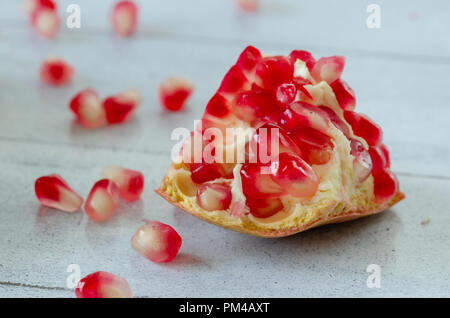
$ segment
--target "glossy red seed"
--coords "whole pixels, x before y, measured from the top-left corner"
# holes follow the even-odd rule
[[[302,60],[306,65],[310,72],[314,66],[316,62],[315,58],[314,58],[310,52],[302,50],[294,50],[289,54],[289,58],[292,64],[294,65],[297,60],[298,59]]]
[[[392,199],[397,192],[399,187],[399,183],[397,178],[393,172],[388,169],[384,169],[373,175],[374,185],[374,191],[375,201],[378,203],[383,203]]]
[[[218,90],[218,93],[228,99],[232,99],[237,93],[251,89],[251,85],[241,69],[235,65],[231,67],[224,77],[222,81]]]
[[[26,12],[27,13],[31,15],[34,11],[40,8],[42,8],[52,10],[57,10],[57,4],[52,0],[26,0],[24,4],[24,8]]]
[[[307,85],[311,85],[312,83],[308,80],[302,77],[296,76],[298,77],[294,77],[292,81],[296,87],[300,92],[300,95],[304,95],[307,98],[312,99],[312,95],[309,92],[304,86]]]
[[[145,224],[138,228],[138,229],[131,239],[131,245],[133,249],[151,261],[159,263],[171,262],[177,255],[182,244],[182,239],[178,233],[170,226],[157,221],[147,221]]]
[[[296,144],[300,149],[302,154],[302,158],[310,165],[320,165],[325,164],[332,158],[334,146],[329,136],[317,130],[310,127],[303,126],[299,126],[291,131],[289,135]]]
[[[292,103],[295,99],[297,94],[297,86],[291,83],[285,83],[277,87],[276,94],[276,98],[278,102],[281,106],[285,107]]]
[[[106,272],[102,271],[98,271],[87,276],[81,279],[78,284],[75,293],[77,298],[132,298],[133,296],[131,289],[127,281],[123,278],[119,276]]]
[[[322,105],[317,107],[321,108],[320,109],[326,113],[328,117],[335,127],[342,131],[343,134],[348,138],[350,138],[350,130],[349,125],[345,122],[329,107]]]
[[[83,126],[90,129],[96,128],[106,125],[106,120],[105,113],[98,95],[94,90],[90,89],[85,89],[80,92],[74,96],[70,102],[70,108],[76,117],[77,121]]]
[[[305,102],[296,102],[292,104],[280,115],[279,122],[281,126],[289,131],[299,126],[307,126],[321,131],[325,133],[329,131],[330,121],[326,113],[318,107]]]
[[[138,171],[117,166],[108,166],[103,172],[103,177],[112,181],[113,181],[118,188],[120,193],[120,197],[125,200],[130,202],[138,200],[141,196],[144,189],[144,177],[142,173]]]
[[[279,197],[285,194],[285,190],[272,180],[269,169],[270,169],[270,165],[265,165],[253,163],[249,163],[247,164],[243,164],[241,168],[240,173],[242,184],[242,188],[243,192],[247,199],[249,198],[256,199],[261,199],[274,198]]]
[[[130,120],[140,104],[141,98],[139,91],[134,89],[130,89],[130,90],[114,96],[107,97],[103,102],[103,108],[105,112],[107,122],[110,124],[117,124],[125,122]]]
[[[198,184],[201,184],[205,182],[214,180],[223,176],[222,172],[219,165],[215,163],[191,163],[190,165],[191,177],[192,181]]]
[[[196,199],[199,206],[203,209],[207,211],[226,210],[230,207],[232,196],[231,190],[229,186],[225,184],[213,183],[206,183],[201,185],[197,191]]]
[[[44,61],[41,66],[40,74],[42,81],[50,85],[56,86],[65,85],[71,81],[74,74],[74,70],[72,66],[65,61],[61,59],[57,58],[52,58]]]
[[[257,126],[265,122],[276,122],[281,112],[281,108],[278,106],[277,102],[271,93],[265,90],[257,89],[258,90],[247,91],[239,94],[236,98],[235,106],[233,111],[237,118],[241,120],[249,123],[253,126]]]
[[[351,154],[354,158],[353,165],[354,173],[358,182],[360,183],[366,180],[369,176],[371,172],[372,168],[372,162],[368,151],[360,141],[355,139],[351,139],[350,142]]]
[[[45,206],[63,211],[70,212],[78,211],[81,207],[83,202],[83,198],[73,190],[69,186],[65,180],[60,176],[56,174],[51,174],[53,175],[44,176],[37,179],[35,183],[35,194],[40,203]]]
[[[380,146],[379,144],[379,147],[383,153],[384,157],[386,161],[386,167],[390,168],[391,163],[390,160],[390,156],[389,151],[386,145],[385,144],[381,144]]]
[[[178,77],[169,77],[162,82],[159,88],[159,97],[161,105],[166,109],[170,111],[176,111],[180,110],[184,107],[185,103],[192,93],[194,88],[193,84],[190,80]]]
[[[352,128],[353,132],[357,136],[362,137],[370,145],[380,145],[382,141],[382,132],[381,127],[371,120],[368,116],[351,111],[345,111],[344,114],[345,120],[349,123]]]
[[[114,215],[119,203],[119,190],[115,184],[115,183],[110,180],[106,179],[102,179],[95,184],[91,190],[85,203],[84,207],[87,214],[91,220],[98,222],[102,222],[107,220]]]
[[[60,27],[60,20],[58,16],[57,11],[53,9],[49,9],[45,7],[39,7],[32,12],[31,17],[31,23],[34,28],[38,31],[38,33],[45,37],[50,38],[54,38],[58,32]]]
[[[354,91],[353,90],[345,81],[341,79],[337,79],[337,80],[331,83],[330,86],[332,89],[340,106],[343,110],[351,111],[355,109],[356,104],[356,100]]]
[[[383,151],[380,147],[376,146],[370,146],[369,149],[369,153],[371,158],[372,164],[372,174],[375,174],[386,168],[388,168],[387,159],[386,159]]]
[[[256,66],[255,75],[255,81],[257,85],[263,88],[271,91],[275,91],[278,86],[283,83],[290,82],[293,78],[293,74],[294,70],[293,66],[288,58],[281,56],[274,56],[272,57],[266,57],[261,60]]]
[[[241,9],[248,12],[254,12],[258,10],[259,8],[259,0],[236,0],[239,7]]]
[[[317,191],[319,183],[319,178],[311,167],[303,160],[295,154],[285,152],[280,154],[279,161],[271,164],[272,175],[272,179],[280,186],[293,196],[302,198],[309,197],[315,194]]]
[[[138,13],[138,8],[133,1],[118,1],[113,8],[111,17],[111,21],[114,31],[120,36],[127,37],[132,35],[136,32]]]
[[[236,63],[236,66],[243,71],[244,74],[246,75],[247,79],[251,80],[255,77],[254,76],[256,65],[262,58],[260,51],[256,48],[252,46],[247,46],[244,50],[240,55]]]
[[[330,84],[340,78],[344,68],[345,64],[345,56],[332,56],[330,57],[323,57],[319,59],[312,69],[311,74],[317,82],[324,81]]]
[[[246,203],[249,209],[250,213],[254,216],[258,218],[266,218],[270,217],[274,215],[283,209],[282,201],[278,198],[259,199],[257,200],[247,198]]]

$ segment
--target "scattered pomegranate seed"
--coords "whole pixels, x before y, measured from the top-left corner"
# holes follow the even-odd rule
[[[118,35],[124,37],[128,37],[134,34],[136,30],[137,25],[138,9],[136,5],[133,1],[120,1],[116,3],[113,9],[111,19],[113,28]]]
[[[370,146],[369,149],[369,153],[371,158],[372,164],[372,174],[375,174],[386,168],[388,168],[388,165],[387,160],[383,151],[381,147],[375,146]]]
[[[337,80],[331,83],[330,86],[335,94],[337,100],[340,106],[343,110],[351,111],[354,110],[354,109],[356,105],[356,101],[355,94],[353,90],[345,81],[341,79],[337,79]]]
[[[276,97],[279,104],[285,107],[290,104],[295,100],[297,93],[297,89],[296,85],[289,83],[284,83],[286,84],[282,84],[277,88],[276,93]]]
[[[371,172],[372,168],[372,163],[370,155],[368,151],[361,142],[355,139],[350,139],[351,154],[354,158],[353,164],[354,172],[358,182],[362,182],[366,180],[369,176]]]
[[[367,116],[350,111],[345,111],[344,114],[345,120],[349,123],[353,130],[354,134],[365,139],[369,145],[380,145],[382,141],[382,131],[380,127]]]
[[[159,88],[159,96],[161,105],[166,109],[170,111],[177,111],[181,110],[184,106],[187,100],[191,95],[193,91],[194,87],[193,83],[189,80],[184,78],[176,77],[169,77],[162,82]]]
[[[39,7],[33,11],[31,15],[31,23],[34,28],[38,31],[38,33],[45,37],[50,38],[54,38],[59,30],[60,24],[60,20],[58,16],[57,11],[53,9],[49,9],[45,7]]]
[[[138,171],[125,168],[117,166],[108,166],[103,172],[103,177],[112,181],[118,187],[120,194],[121,198],[125,200],[130,202],[135,201],[139,199],[143,191],[144,187],[144,177],[142,173]]]
[[[25,11],[29,14],[31,14],[36,10],[40,8],[44,8],[57,11],[57,6],[55,2],[51,0],[27,0],[24,5]]]
[[[51,174],[53,175],[43,176],[36,180],[35,185],[35,190],[36,196],[42,205],[64,211],[69,212],[74,212],[79,210],[83,202],[83,198],[73,190],[69,186],[65,180],[60,176],[56,174]]]
[[[283,83],[290,82],[293,78],[293,74],[294,70],[293,66],[288,58],[281,56],[264,57],[256,66],[255,75],[255,81],[257,85],[263,88],[271,91],[275,91],[278,86]]]
[[[75,293],[77,298],[132,298],[133,296],[131,289],[127,281],[123,278],[119,276],[106,272],[102,271],[98,271],[87,276],[81,279],[78,284],[76,288]]]
[[[232,196],[230,187],[228,185],[216,183],[205,183],[199,187],[198,191],[196,196],[198,205],[203,209],[209,211],[223,210],[227,210],[230,206]]]
[[[288,130],[292,130],[299,126],[307,126],[319,130],[323,132],[328,132],[330,125],[330,121],[328,116],[323,110],[318,107],[305,102],[295,102],[288,107],[280,116],[279,122],[282,127]]]
[[[257,126],[265,122],[276,122],[282,109],[278,105],[274,97],[269,91],[258,89],[259,90],[254,90],[243,92],[237,95],[235,105],[233,111],[237,118],[249,123],[253,126]]]
[[[141,97],[139,91],[135,89],[131,89],[127,91],[122,93],[115,96],[107,97],[103,102],[103,106],[105,113],[107,122],[110,124],[116,124],[125,122],[130,120],[137,109],[141,101]]]
[[[262,168],[268,168],[265,170],[269,170],[267,165],[258,164],[252,163],[247,164],[243,164],[241,168],[240,174],[242,183],[243,192],[247,199],[249,198],[254,199],[264,199],[278,197],[282,196],[286,193],[284,189],[272,180],[271,175],[268,173],[262,174]]]
[[[88,88],[88,89],[83,90],[73,97],[70,103],[70,108],[75,115],[79,123],[86,128],[92,129],[100,127],[105,125],[106,123],[105,113],[98,95],[94,90]]]
[[[115,212],[118,206],[119,202],[119,190],[115,183],[110,180],[106,179],[102,179],[95,184],[89,194],[84,207],[86,212],[90,219],[97,222],[101,222],[105,221],[111,217]]]
[[[262,199],[256,200],[247,198],[246,204],[249,208],[251,214],[258,218],[266,218],[270,217],[274,215],[283,209],[282,201],[278,198],[274,198]]]
[[[385,169],[380,171],[373,175],[374,183],[374,189],[375,201],[378,203],[382,203],[390,200],[397,192],[399,187],[399,183],[397,178],[393,172],[388,169]]]
[[[324,81],[330,84],[340,78],[344,68],[345,64],[345,57],[341,56],[334,56],[330,57],[324,57],[319,59],[314,66],[311,72],[311,74],[317,82]]]
[[[176,231],[170,226],[157,221],[147,221],[145,224],[138,228],[138,229],[131,239],[131,244],[132,248],[145,257],[154,262],[163,263],[172,261],[177,255],[182,244],[182,239]]]
[[[52,58],[46,60],[43,62],[40,70],[40,74],[42,81],[50,85],[57,86],[63,85],[69,83],[74,75],[74,71],[73,67],[63,60],[58,58]]]
[[[326,164],[332,157],[334,146],[329,136],[317,130],[310,127],[303,126],[299,126],[293,130],[288,134],[300,149],[302,154],[302,158],[309,164],[319,165]]]
[[[253,81],[254,77],[254,75],[257,63],[262,59],[262,55],[258,49],[252,46],[247,46],[244,50],[240,55],[236,63],[236,66],[242,70],[247,78],[251,81]]]
[[[312,70],[316,62],[315,58],[314,58],[310,52],[302,50],[294,50],[289,54],[289,58],[292,64],[294,65],[297,60],[299,59],[303,61],[306,65],[310,72]]]
[[[258,10],[259,8],[259,0],[237,0],[238,6],[243,10],[249,12],[254,12]]]

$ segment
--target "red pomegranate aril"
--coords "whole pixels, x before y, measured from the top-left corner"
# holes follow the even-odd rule
[[[375,174],[386,168],[388,168],[387,159],[386,159],[383,151],[380,147],[376,146],[370,146],[369,149],[369,153],[371,158],[372,164],[372,174]]]
[[[134,89],[130,89],[130,90],[114,96],[107,97],[103,102],[103,108],[105,112],[106,119],[109,124],[117,124],[129,121],[130,120],[140,104],[141,98],[139,91]]]
[[[289,135],[296,144],[300,149],[302,154],[302,158],[310,165],[319,165],[326,164],[332,157],[334,146],[329,136],[317,130],[310,127],[300,126],[290,132]]]
[[[118,188],[120,193],[120,197],[125,200],[131,202],[138,200],[140,198],[144,188],[144,177],[142,173],[138,171],[118,166],[108,166],[103,172],[103,177],[112,181]]]
[[[207,211],[226,210],[230,207],[232,196],[231,190],[229,186],[225,184],[213,183],[206,183],[201,185],[197,191],[196,200],[197,198],[197,204],[203,209]]]
[[[31,19],[31,23],[34,28],[38,31],[38,33],[45,37],[50,38],[54,38],[59,30],[60,24],[60,20],[58,16],[57,11],[53,9],[49,9],[45,7],[40,7],[32,12]]]
[[[312,95],[309,92],[304,86],[306,85],[310,85],[312,84],[311,81],[299,76],[295,77],[294,77],[292,81],[293,83],[300,92],[301,97],[303,95],[307,98],[312,99]]]
[[[227,101],[224,97],[217,93],[211,98],[206,107],[205,114],[206,115],[212,116],[218,118],[223,118],[228,117],[231,113],[230,108]]]
[[[290,104],[295,100],[297,93],[297,89],[295,85],[290,83],[284,83],[286,84],[282,84],[277,88],[276,93],[276,97],[278,102],[281,106],[285,107]]]
[[[345,111],[344,114],[345,120],[349,123],[352,128],[354,134],[365,139],[368,144],[372,146],[372,145],[376,146],[381,144],[382,140],[382,131],[380,127],[367,116],[351,111]]]
[[[247,79],[243,72],[239,67],[235,65],[236,66],[232,66],[223,79],[217,92],[227,99],[233,99],[236,94],[243,91],[249,90],[251,87],[251,85]]]
[[[328,117],[335,127],[342,131],[343,134],[348,138],[350,138],[350,130],[349,125],[342,120],[331,108],[323,105],[322,106],[318,106],[320,109],[326,113]]]
[[[35,194],[40,203],[44,206],[68,212],[74,212],[79,210],[83,203],[83,198],[72,189],[69,186],[65,180],[60,176],[56,174],[51,174],[53,175],[44,176],[37,179],[35,183]]]
[[[340,78],[344,68],[345,64],[345,56],[332,56],[330,57],[323,57],[318,60],[312,69],[311,74],[317,82],[324,81],[330,84]]]
[[[236,98],[235,106],[233,110],[234,114],[241,120],[249,123],[253,126],[257,126],[262,123],[267,122],[276,122],[280,114],[281,110],[272,94],[265,90],[256,90],[248,91],[240,93]]]
[[[331,83],[330,86],[332,89],[340,106],[343,110],[351,111],[355,109],[356,104],[356,100],[354,91],[353,90],[345,81],[341,79],[337,79],[337,80]]]
[[[399,187],[399,183],[397,178],[393,172],[388,169],[383,169],[373,175],[374,185],[374,191],[375,201],[378,203],[382,203],[388,201],[393,198],[393,197],[397,192]]]
[[[314,58],[310,52],[302,50],[294,50],[289,54],[289,58],[293,66],[298,59],[304,61],[309,71],[311,71],[313,68],[316,62],[315,58]]]
[[[182,239],[178,233],[170,226],[157,221],[147,221],[145,224],[138,228],[138,229],[131,239],[131,247],[140,254],[150,260],[157,263],[164,263],[172,261],[177,255],[182,244]]]
[[[257,200],[246,198],[246,205],[248,206],[250,213],[254,216],[258,218],[266,218],[270,217],[274,215],[283,209],[282,201],[278,198],[274,198],[262,199]]]
[[[169,77],[162,82],[159,88],[159,97],[161,105],[166,109],[170,111],[177,111],[181,110],[184,106],[187,100],[191,95],[193,91],[194,87],[193,83],[189,80],[184,78],[176,77]]]
[[[55,2],[51,0],[27,0],[24,5],[25,10],[28,14],[32,14],[35,10],[42,8],[52,10],[57,10],[57,6]]]
[[[279,197],[285,194],[285,190],[272,180],[270,173],[270,166],[260,164],[251,163],[247,164],[244,164],[241,168],[240,174],[242,183],[243,192],[247,199],[249,198],[256,199],[265,199],[270,198]]]
[[[102,271],[98,271],[87,276],[81,279],[78,284],[75,293],[77,298],[132,298],[133,296],[131,289],[127,281],[123,278],[119,276],[106,272]]]
[[[106,179],[102,179],[95,184],[91,190],[87,199],[84,207],[86,212],[90,219],[96,222],[102,222],[107,220],[114,215],[119,203],[119,190],[113,181]]]
[[[247,46],[244,50],[240,55],[236,63],[236,66],[243,71],[247,79],[251,80],[255,77],[254,76],[256,65],[262,58],[260,51],[256,48],[252,46]]]
[[[372,170],[372,161],[370,155],[368,151],[360,141],[355,139],[351,139],[350,142],[351,154],[354,158],[353,165],[354,173],[358,182],[360,183],[366,180],[369,176]]]
[[[305,102],[295,102],[288,107],[280,116],[279,122],[281,126],[289,131],[299,126],[307,126],[324,132],[328,132],[330,125],[330,121],[326,113],[322,110],[316,106],[309,104]]]
[[[42,81],[50,85],[57,86],[63,85],[68,83],[71,81],[74,74],[74,70],[72,66],[65,61],[61,59],[57,58],[51,58],[53,59],[48,59],[44,61],[42,65],[40,70],[40,74]]]
[[[219,166],[217,163],[191,163],[190,165],[191,177],[192,181],[198,184],[202,184],[202,183],[214,180],[223,176]]]
[[[111,21],[113,27],[115,31],[119,36],[126,37],[133,35],[135,32],[137,25],[138,9],[136,5],[133,1],[121,1],[116,3],[112,10]]]
[[[294,70],[293,66],[290,61],[286,57],[280,56],[275,56],[271,57],[266,57],[261,60],[256,66],[255,75],[255,81],[257,85],[263,88],[271,91],[275,91],[278,86],[283,83],[290,82],[293,78],[293,74]]]
[[[236,0],[240,9],[241,9],[248,12],[254,12],[258,10],[259,6],[259,0]]]
[[[390,154],[388,149],[386,145],[384,144],[382,144],[378,146],[381,150],[383,153],[384,157],[386,161],[386,167],[390,168],[391,163],[390,162]]]
[[[92,129],[100,127],[106,125],[106,120],[105,113],[98,95],[94,90],[90,89],[85,89],[80,92],[71,99],[70,104],[70,108],[75,115],[79,123],[86,128]]]
[[[302,159],[296,155],[291,153],[281,153],[279,157],[279,161],[272,163],[271,167],[272,173],[272,179],[292,196],[302,198],[309,197],[315,194],[317,191],[319,183],[319,178],[311,167]]]

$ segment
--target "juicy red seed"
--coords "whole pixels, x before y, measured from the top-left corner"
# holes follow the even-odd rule
[[[225,98],[234,97],[234,94],[250,89],[251,86],[247,79],[242,70],[235,65],[230,68],[230,69],[224,77],[218,90],[218,93],[222,94]]]
[[[243,10],[249,12],[253,12],[258,10],[259,6],[259,0],[237,0],[238,6]]]
[[[320,109],[326,113],[328,117],[335,127],[342,131],[344,135],[348,138],[350,137],[350,130],[348,125],[329,107],[325,106],[321,105],[323,106],[318,106]]]
[[[115,184],[115,183],[110,180],[106,179],[102,179],[95,184],[91,190],[85,204],[85,210],[90,219],[97,222],[101,222],[105,221],[114,215],[119,203],[119,190]]]
[[[349,123],[353,130],[354,134],[366,140],[369,145],[377,145],[381,144],[382,140],[382,131],[380,127],[368,117],[362,114],[357,113],[352,111],[345,111],[344,114],[345,120]]]
[[[219,165],[215,163],[192,163],[190,165],[191,177],[192,181],[198,184],[201,184],[205,182],[214,180],[223,176],[221,171]]]
[[[38,9],[42,8],[52,10],[57,10],[57,6],[55,2],[51,0],[27,0],[25,4],[25,8],[27,12],[31,14],[33,12]]]
[[[130,90],[123,93],[119,94],[115,96],[107,97],[103,102],[103,108],[105,112],[107,122],[110,124],[116,124],[125,122],[131,119],[138,107],[140,102],[140,96],[138,90]]]
[[[399,183],[397,178],[393,172],[388,169],[384,169],[373,175],[374,183],[374,194],[376,202],[381,203],[388,201],[397,193],[399,187]]]
[[[293,74],[294,70],[293,66],[287,58],[282,56],[265,57],[256,65],[256,69],[255,73],[256,77],[256,84],[261,87],[269,90],[274,91],[279,85],[283,83],[290,82],[293,78]]]
[[[315,58],[314,58],[310,52],[302,50],[294,50],[289,54],[289,58],[292,64],[295,64],[296,60],[298,59],[302,60],[306,65],[310,72],[314,66],[316,62]]]
[[[256,122],[256,121],[261,122],[275,121],[278,119],[281,109],[278,105],[275,99],[271,93],[265,90],[254,90],[248,91],[239,94],[236,98],[235,108],[233,110],[236,116],[240,119],[244,121],[252,124]]]
[[[319,59],[312,69],[311,74],[317,82],[324,81],[330,84],[340,78],[344,68],[345,64],[345,57],[341,56],[332,56],[330,57],[324,57]]]
[[[296,144],[300,149],[302,154],[302,158],[309,164],[319,165],[326,164],[332,157],[334,146],[329,136],[317,130],[310,127],[300,126],[290,132],[289,135]]]
[[[255,70],[256,65],[262,58],[260,51],[256,48],[252,46],[247,46],[244,50],[240,55],[236,63],[236,66],[242,70],[247,77],[248,77],[252,76]]]
[[[210,115],[214,117],[221,118],[228,116],[230,113],[230,109],[227,103],[227,101],[224,97],[217,93],[210,99],[206,107],[205,114]]]
[[[126,37],[131,36],[135,32],[137,25],[138,9],[136,5],[133,1],[121,1],[116,3],[113,9],[111,17],[111,21],[114,29],[117,34],[121,36]]]
[[[255,200],[247,198],[246,200],[246,204],[249,208],[251,214],[258,218],[266,218],[270,217],[274,215],[283,209],[282,201],[278,198],[261,199]]]
[[[259,164],[251,163],[249,164],[244,164],[241,168],[240,174],[242,183],[242,188],[243,192],[247,199],[249,198],[256,199],[263,199],[270,198],[279,197],[285,194],[285,190],[272,180],[270,173],[270,166]],[[263,168],[266,171],[262,171]]]
[[[131,289],[127,281],[123,278],[119,276],[106,272],[102,271],[98,271],[87,276],[80,280],[75,291],[76,297],[79,298],[132,298],[133,296]]]
[[[31,23],[34,28],[38,31],[38,33],[45,37],[50,38],[54,38],[59,30],[60,24],[60,20],[55,9],[49,9],[45,7],[40,7],[33,11],[31,17]]]
[[[350,140],[351,155],[354,156],[353,166],[354,172],[358,182],[362,182],[366,180],[369,176],[371,172],[372,168],[372,163],[370,155],[368,151],[360,141],[355,139]]]
[[[277,88],[276,93],[276,97],[279,104],[283,106],[286,106],[290,104],[295,100],[297,94],[297,90],[296,85],[288,83],[284,83],[286,84],[282,84]]]
[[[182,239],[178,233],[170,226],[157,221],[147,221],[145,224],[138,228],[138,229],[131,239],[131,245],[133,249],[151,261],[159,263],[171,262],[177,255],[182,244]]]
[[[298,90],[304,95],[308,98],[312,99],[312,95],[309,92],[304,86],[307,85],[311,85],[312,83],[308,80],[302,77],[298,76],[296,77],[294,77],[292,82],[293,82],[297,89]]]
[[[370,146],[369,149],[369,153],[371,158],[372,164],[372,174],[375,174],[382,170],[386,168],[388,168],[387,161],[385,157],[384,153],[380,147],[376,146]]]
[[[161,105],[166,109],[170,111],[176,111],[181,110],[184,106],[186,101],[191,95],[193,91],[193,85],[191,81],[183,78],[171,77],[164,80],[161,84],[159,88],[159,97]]]
[[[391,163],[390,162],[390,156],[389,151],[386,145],[385,144],[381,144],[380,146],[379,144],[379,147],[383,153],[384,157],[386,161],[386,167],[390,168]]]
[[[198,205],[203,209],[209,211],[223,210],[227,210],[230,206],[232,195],[230,187],[228,185],[215,183],[205,183],[199,187],[196,197]]]
[[[326,113],[322,110],[316,106],[309,104],[305,102],[296,102],[292,104],[280,115],[279,122],[282,127],[288,130],[291,130],[299,126],[306,126],[326,132],[329,129],[330,121]]]
[[[291,153],[280,153],[279,162],[274,162],[271,167],[272,173],[272,179],[280,186],[293,196],[301,198],[313,196],[317,191],[319,183],[319,179],[313,169],[306,162],[296,155]]]
[[[144,177],[142,173],[138,171],[125,168],[117,166],[111,166],[106,168],[103,172],[103,177],[112,181],[113,181],[118,188],[120,193],[121,198],[125,200],[130,202],[138,200],[140,198],[144,188]]]
[[[106,122],[105,113],[98,95],[94,90],[90,89],[85,89],[80,92],[71,99],[70,104],[70,108],[76,117],[77,121],[86,128],[97,128],[103,126]]]
[[[353,90],[345,81],[341,79],[337,79],[337,80],[330,84],[330,86],[332,89],[340,106],[343,110],[346,110],[353,111],[356,105],[356,101],[355,94]]]
[[[74,74],[74,69],[68,63],[61,59],[49,59],[44,61],[41,67],[40,72],[41,79],[47,84],[57,86],[66,84],[71,81]]]
[[[68,212],[74,212],[79,210],[83,202],[83,198],[68,186],[67,182],[58,175],[52,173],[52,175],[40,177],[35,183],[35,193],[37,198],[40,202],[44,206]]]

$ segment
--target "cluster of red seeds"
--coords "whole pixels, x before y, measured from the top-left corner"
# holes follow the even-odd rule
[[[270,149],[270,145],[259,145],[261,128],[271,132],[270,128],[277,128],[280,147],[279,162],[266,168],[271,169],[270,174],[261,174],[264,163],[245,163],[240,171],[243,190],[250,213],[258,217],[270,217],[282,209],[281,198],[287,194],[300,198],[310,197],[317,191],[319,180],[311,166],[325,164],[331,159],[334,146],[330,131],[330,125],[337,127],[350,139],[351,153],[354,157],[354,169],[359,181],[363,181],[372,173],[374,180],[374,192],[376,200],[380,202],[391,198],[398,190],[398,182],[389,169],[389,156],[386,146],[382,144],[380,127],[367,117],[353,111],[356,104],[355,94],[348,84],[340,78],[345,64],[345,58],[340,56],[325,57],[317,60],[307,51],[293,51],[287,56],[277,56],[263,57],[258,49],[249,46],[242,52],[237,61],[226,74],[217,92],[208,103],[202,121],[202,130],[212,127],[223,129],[232,126],[236,119],[247,123],[256,129],[253,139],[253,145]],[[233,178],[232,167],[228,164],[201,162],[203,163],[187,163],[193,182],[203,185],[198,190],[197,201],[205,210],[226,209],[230,207],[230,187],[224,184],[213,184],[209,182],[218,178]],[[345,121],[330,107],[324,105],[312,106],[313,99],[305,85],[313,84],[309,79],[301,76],[294,76],[294,65],[298,59],[303,61],[311,75],[317,83],[324,81],[330,85],[344,114]],[[355,135],[366,140],[370,147],[366,149],[360,141],[351,137],[349,124]],[[299,95],[301,101],[296,101]]]

